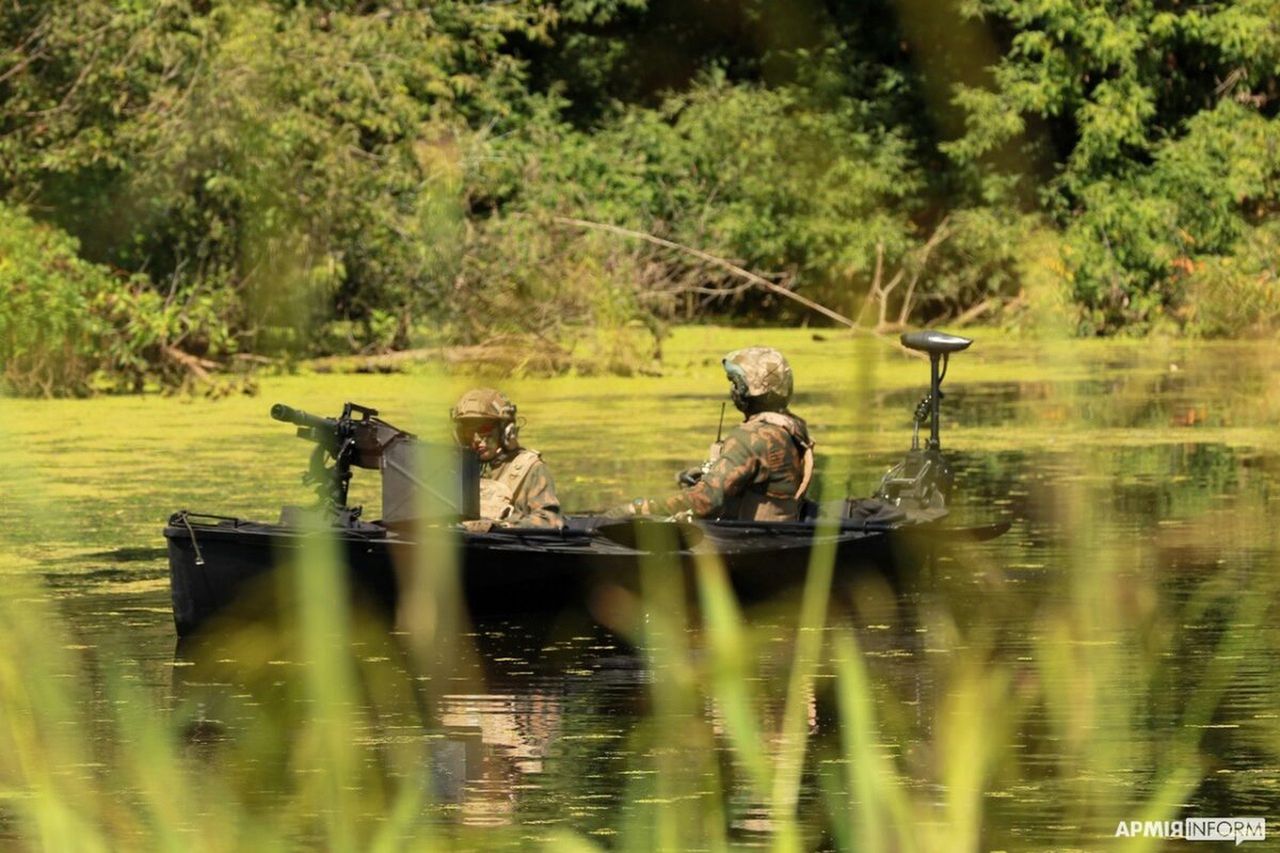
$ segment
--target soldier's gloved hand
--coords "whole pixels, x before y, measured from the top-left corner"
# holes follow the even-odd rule
[[[676,478],[677,484],[683,488],[691,487],[701,480],[704,474],[704,469],[700,466],[690,467],[677,473]]]
[[[642,498],[638,498],[629,502],[609,509],[605,511],[604,516],[610,518],[622,518],[639,515],[646,515],[651,514],[650,502]]]
[[[483,533],[488,532],[494,527],[494,522],[489,519],[476,519],[474,520],[465,520],[461,522],[462,527],[468,532],[475,533]]]

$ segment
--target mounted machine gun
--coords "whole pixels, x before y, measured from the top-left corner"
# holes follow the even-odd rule
[[[349,526],[359,518],[363,508],[347,506],[352,467],[380,470],[382,477],[382,520],[385,524],[406,521],[424,515],[417,497],[426,496],[436,511],[424,513],[467,519],[479,517],[479,465],[474,453],[457,448],[426,447],[416,436],[379,419],[377,410],[347,401],[338,418],[322,418],[277,402],[271,409],[271,418],[296,425],[298,437],[315,443],[307,472],[302,477],[303,483],[314,487],[321,507],[332,514],[338,526]],[[453,471],[435,471],[424,477],[424,461],[437,468],[442,462]],[[456,477],[458,492],[445,487],[443,493],[430,483],[448,483]]]

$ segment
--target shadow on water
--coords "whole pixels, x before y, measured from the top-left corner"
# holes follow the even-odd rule
[[[412,742],[419,744],[433,802],[445,821],[468,827],[567,825],[590,836],[612,837],[635,808],[633,783],[651,777],[650,756],[672,748],[669,730],[654,726],[653,678],[662,676],[633,644],[600,628],[581,628],[558,638],[552,626],[521,621],[492,621],[474,627],[473,637],[484,670],[464,678],[472,687],[461,693],[432,683],[409,664],[409,654],[395,631],[354,644],[361,676],[361,721],[350,733],[371,755]],[[175,649],[172,688],[174,714],[187,720],[180,728],[190,756],[216,773],[251,777],[254,789],[283,797],[289,793],[289,752],[278,747],[309,712],[298,661],[279,658],[248,661],[236,641],[231,648],[214,641],[181,644]],[[867,645],[873,653],[893,657],[918,644],[915,633],[877,622]],[[809,730],[818,741],[838,736],[834,697],[825,691],[810,698]],[[738,841],[765,841],[772,828],[755,804],[745,799],[734,820],[732,834]],[[770,660],[760,662],[766,678],[780,678],[787,661],[780,651],[794,625],[757,619],[754,628],[778,646]],[[723,773],[731,786],[740,789],[726,737],[721,730],[718,748]],[[772,703],[764,709],[776,719],[782,709]]]
[[[430,780],[432,800],[461,825],[478,826],[558,819],[568,809],[580,816],[609,812],[621,804],[620,775],[633,760],[629,744],[635,728],[645,716],[648,676],[643,657],[628,643],[596,626],[524,619],[478,623],[468,635],[476,647],[477,671],[451,669],[444,675],[412,664],[411,641],[388,625],[363,625],[350,649],[358,676],[359,714],[350,736],[372,753],[416,743]],[[217,772],[252,772],[259,787],[288,789],[288,751],[265,754],[244,748],[257,743],[265,730],[283,734],[306,719],[310,702],[290,628],[277,626],[246,639],[244,631],[210,633],[180,642],[174,652],[171,689],[174,713],[186,719],[181,729],[193,753]]]

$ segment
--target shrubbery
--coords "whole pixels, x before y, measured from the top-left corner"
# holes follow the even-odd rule
[[[111,351],[94,355],[86,316],[55,313],[14,337],[33,361],[8,366],[11,387],[24,393],[85,392],[95,371],[128,388],[155,377],[169,383],[233,352],[312,354],[508,341],[585,369],[628,369],[658,348],[663,322],[725,312],[753,322],[791,322],[802,310],[689,249],[705,251],[869,324],[984,317],[1033,301],[1022,273],[1052,228],[1061,257],[1037,268],[1070,295],[1077,334],[1186,328],[1200,335],[1270,330],[1265,290],[1219,271],[1257,267],[1245,254],[1280,206],[1280,139],[1273,107],[1280,53],[1267,0],[1200,6],[978,0],[921,22],[912,3],[825,6],[746,0],[718,14],[660,0],[286,2],[282,1],[137,4],[61,0],[4,5],[0,19],[0,195],[74,237],[88,265],[54,290],[102,300],[92,317],[114,329]],[[1234,305],[1258,305],[1241,327],[1209,301],[1231,291]]]
[[[90,309],[96,299],[110,299],[112,293],[124,289],[105,269],[79,259],[75,241],[51,226],[41,225],[9,207],[0,207],[0,324],[0,361],[4,366],[3,379],[10,390],[20,393],[52,393],[63,390],[85,391],[99,359],[96,351],[104,329]]]
[[[12,5],[0,13],[0,33],[17,46],[0,58],[14,73],[0,79],[0,181],[11,196],[35,199],[46,216],[78,236],[86,258],[146,275],[162,306],[215,298],[222,334],[252,352],[314,352],[313,343],[343,339],[323,328],[335,321],[355,331],[355,347],[403,346],[417,317],[442,310],[451,300],[465,229],[458,160],[474,125],[516,111],[523,96],[517,60],[498,51],[513,30],[536,37],[544,11],[532,4],[384,4],[323,4],[214,2],[203,12],[182,2],[124,7],[103,0]]]
[[[911,216],[923,182],[903,140],[883,129],[862,126],[854,114],[807,104],[802,90],[729,84],[716,77],[662,103],[657,109],[631,109],[591,132],[579,130],[544,112],[538,121],[493,144],[493,157],[471,176],[480,200],[503,215],[562,216],[622,226],[706,251],[791,284],[852,314],[857,281],[874,267],[879,245],[892,263],[899,260],[917,240]],[[636,287],[648,308],[658,307],[661,295],[742,284],[689,255],[669,250],[655,258],[651,246],[615,237],[607,241],[569,230],[562,236],[561,249],[574,265],[578,253],[610,256],[613,267],[624,252],[631,266],[655,265],[654,273],[618,282],[624,290]],[[542,270],[514,265],[514,275],[543,275]],[[697,300],[723,309],[724,299]]]
[[[959,97],[968,114],[967,134],[947,147],[957,162],[972,168],[991,187],[1025,186],[1050,173],[1038,190],[1040,204],[1065,235],[1064,276],[1079,308],[1079,333],[1104,334],[1181,326],[1189,315],[1188,270],[1199,269],[1194,299],[1201,318],[1219,312],[1203,303],[1216,288],[1205,283],[1206,271],[1229,267],[1239,239],[1276,214],[1280,173],[1280,129],[1274,110],[1280,43],[1274,32],[1275,3],[1264,0],[1173,7],[1148,0],[1123,7],[1088,0],[1061,3],[979,0],[968,9],[1004,26],[1007,37],[989,88],[963,88]],[[1219,335],[1275,330],[1265,324],[1223,325],[1215,321],[1194,331]]]
[[[1280,222],[1270,222],[1265,226],[1252,230],[1244,236],[1231,254],[1208,257],[1189,267],[1186,282],[1188,297],[1187,322],[1192,333],[1211,337],[1225,337],[1253,334],[1269,334],[1280,328]]]
[[[20,210],[0,204],[0,359],[3,384],[9,393],[46,395],[85,394],[97,388],[140,390],[151,379],[169,387],[184,384],[205,371],[204,357],[225,355],[232,346],[221,319],[223,296],[217,293],[201,296],[189,292],[182,300],[163,298],[143,276],[121,274],[79,258],[76,241],[55,227],[37,222]]]

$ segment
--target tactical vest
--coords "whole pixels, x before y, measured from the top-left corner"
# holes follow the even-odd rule
[[[520,449],[516,455],[493,471],[487,473],[480,479],[480,518],[499,521],[510,515],[525,480],[540,456],[536,450]]]
[[[801,467],[801,481],[794,493],[771,490],[769,481],[752,486],[740,496],[736,516],[740,520],[765,521],[798,521],[801,502],[810,485],[814,465],[813,444],[802,421],[793,416],[779,412],[760,412],[750,417],[747,423],[762,422],[781,429],[787,433],[797,450]]]

